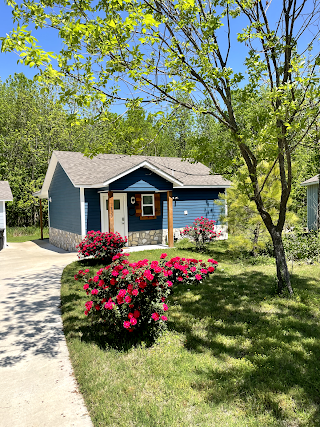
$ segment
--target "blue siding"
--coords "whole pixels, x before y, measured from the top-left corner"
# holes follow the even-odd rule
[[[147,220],[140,220],[140,217],[135,216],[135,209],[134,205],[130,202],[131,197],[135,195],[135,193],[128,193],[128,231],[130,232],[150,230],[157,230],[162,229],[163,219],[163,215],[164,203],[167,199],[166,193],[160,193],[161,197],[161,215],[155,219]]]
[[[111,183],[109,187],[110,191],[128,191],[139,192],[148,191],[152,192],[162,190],[171,190],[173,184],[146,168],[140,168],[123,177],[112,183]]]
[[[80,188],[75,188],[58,162],[55,170],[48,193],[52,200],[49,204],[50,226],[54,228],[78,234],[81,234],[80,205]]]
[[[100,201],[100,195],[97,189],[85,189],[85,215],[86,233],[92,230],[96,231],[101,230],[101,224]]]
[[[191,225],[194,219],[201,216],[215,220],[217,225],[220,224],[219,220],[221,209],[224,213],[224,206],[219,206],[214,203],[214,200],[218,199],[218,194],[224,191],[224,189],[182,189],[176,190],[173,191],[173,197],[177,197],[180,199],[173,202],[173,228],[179,228],[184,227],[187,225]],[[167,201],[165,200],[163,204],[163,228],[168,229],[167,210]],[[188,215],[184,215],[184,211],[188,211]]]

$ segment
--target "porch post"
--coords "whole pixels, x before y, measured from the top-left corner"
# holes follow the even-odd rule
[[[113,193],[114,192],[110,191],[108,193],[108,213],[109,231],[110,233],[114,233],[114,202]]]
[[[174,246],[173,231],[173,208],[172,195],[172,191],[167,191],[167,198],[168,218],[168,245],[169,247],[173,247]]]
[[[43,217],[42,204],[42,200],[40,197],[40,222],[41,236],[41,240],[43,240]]]

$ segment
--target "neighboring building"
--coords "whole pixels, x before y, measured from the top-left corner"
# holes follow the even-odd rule
[[[309,231],[317,229],[317,217],[318,197],[319,175],[317,175],[301,183],[301,185],[307,187],[307,227]]]
[[[210,174],[210,169],[200,163],[191,163],[178,158],[108,154],[102,154],[92,158],[85,157],[82,153],[72,152],[54,151],[47,172],[41,191],[33,195],[42,198],[49,198],[49,241],[56,246],[73,251],[89,230],[117,231],[123,236],[127,236],[129,246],[169,243],[172,247],[174,237],[180,235],[180,230],[200,215],[217,221],[217,229],[222,231],[222,238],[227,238],[226,226],[219,225],[220,210],[225,208],[214,203],[220,193],[232,184],[220,176]]]
[[[7,245],[6,228],[6,209],[5,202],[8,201],[13,201],[13,198],[11,190],[8,181],[0,181],[0,233],[3,234],[3,237],[0,236],[1,241],[0,246],[0,250],[6,247]]]

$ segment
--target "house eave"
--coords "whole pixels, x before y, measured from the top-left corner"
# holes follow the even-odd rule
[[[299,185],[303,186],[308,186],[315,185],[319,184],[319,180],[315,181],[306,183],[304,182]]]
[[[209,189],[228,188],[232,186],[233,185],[227,184],[223,184],[225,185],[185,185],[180,188],[185,189]],[[174,188],[176,188],[175,186]]]

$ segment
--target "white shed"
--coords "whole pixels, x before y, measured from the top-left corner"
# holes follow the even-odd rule
[[[307,226],[309,231],[317,229],[317,215],[318,197],[319,175],[317,175],[301,183],[301,185],[307,187]]]
[[[12,201],[13,199],[12,193],[9,185],[8,181],[0,181],[0,229],[4,229],[4,239],[3,248],[5,248],[7,244],[6,231],[6,217],[5,202],[8,201]]]

